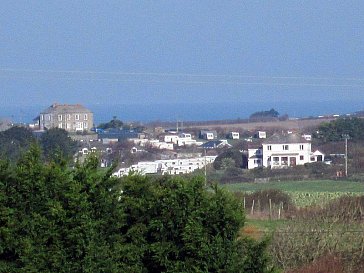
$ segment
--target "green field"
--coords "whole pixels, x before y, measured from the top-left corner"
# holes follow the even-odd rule
[[[364,183],[360,182],[339,180],[340,181],[332,180],[308,180],[304,181],[287,181],[279,182],[257,183],[248,183],[226,184],[221,186],[231,191],[254,191],[268,189],[279,189],[283,191],[290,192],[341,192],[345,193],[349,192],[354,193],[364,193]]]
[[[289,194],[297,207],[303,207],[313,205],[324,205],[331,200],[344,195],[364,195],[364,183],[352,181],[321,180],[312,180],[308,181],[288,181],[280,182],[258,183],[247,183],[227,184],[222,186],[232,192],[253,192],[258,190],[275,189],[281,190]]]

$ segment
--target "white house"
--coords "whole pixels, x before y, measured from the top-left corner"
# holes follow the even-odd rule
[[[239,136],[239,132],[230,132],[229,134],[229,138],[232,139],[239,139],[240,135]]]
[[[204,168],[205,165],[213,163],[217,156],[203,156],[205,157],[200,157],[181,159],[175,159],[159,160],[151,162],[139,162],[133,165],[128,168],[122,168],[117,171],[112,175],[120,177],[127,175],[132,171],[142,174],[166,174],[173,175],[190,173],[198,169]]]
[[[296,134],[288,134],[286,135],[274,135],[262,143],[262,148],[249,150],[248,157],[248,167],[249,169],[262,166],[264,167],[279,168],[291,166],[302,165],[306,163],[317,162],[324,161],[324,154],[319,151],[311,152],[311,142]],[[259,160],[261,156],[261,162]]]
[[[255,138],[264,139],[268,136],[267,135],[265,131],[258,131],[255,136],[257,137]]]
[[[262,149],[260,148],[258,149],[248,149],[248,169],[253,169],[262,166]]]
[[[196,141],[194,140],[192,140],[192,135],[188,133],[182,133],[178,136],[177,143],[175,143],[179,146],[187,146],[195,144]]]
[[[310,141],[312,140],[312,136],[309,134],[303,134],[302,137],[307,140]]]
[[[217,133],[216,131],[202,130],[200,132],[200,138],[208,140],[213,140],[217,138]]]
[[[165,135],[164,138],[164,142],[169,143],[177,144],[179,137],[180,136],[176,135],[172,134],[174,135]]]

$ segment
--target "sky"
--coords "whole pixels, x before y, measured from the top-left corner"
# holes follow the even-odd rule
[[[292,0],[272,1],[175,1],[171,0],[165,1],[79,1],[75,0],[51,1],[42,0],[32,1],[2,0],[0,12],[0,109],[9,106],[45,106],[55,103],[80,103],[88,106],[133,105],[233,102],[243,105],[265,101],[272,102],[272,106],[292,102],[314,102],[342,102],[350,109],[351,103],[359,104],[364,101],[364,1],[296,1]]]

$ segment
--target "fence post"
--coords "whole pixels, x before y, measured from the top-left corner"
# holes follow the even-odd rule
[[[278,219],[281,219],[281,207],[279,207],[278,212]]]
[[[255,201],[254,198],[252,202],[251,212],[252,216],[254,213],[254,207]]]
[[[272,217],[272,203],[270,198],[269,200],[269,214],[270,220]]]

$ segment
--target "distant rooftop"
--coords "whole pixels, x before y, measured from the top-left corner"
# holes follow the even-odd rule
[[[280,134],[275,134],[263,141],[263,144],[283,144],[302,143],[308,143],[311,141],[308,141],[300,135],[291,133],[293,134],[284,134],[286,135]]]
[[[55,103],[53,104],[42,112],[44,114],[55,112],[66,112],[73,113],[71,112],[83,113],[87,113],[91,112],[91,111],[80,104],[61,104]]]

